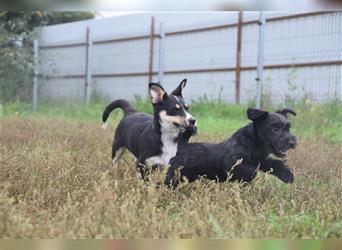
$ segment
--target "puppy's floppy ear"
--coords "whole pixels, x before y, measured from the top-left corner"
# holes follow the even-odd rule
[[[284,108],[284,109],[276,111],[276,113],[277,113],[281,114],[287,118],[287,113],[289,113],[295,116],[296,116],[296,112],[294,110],[286,108]]]
[[[185,86],[186,86],[187,80],[188,79],[183,79],[179,85],[171,94],[176,96],[183,97],[182,95],[182,91]]]
[[[167,94],[161,85],[156,83],[150,83],[149,86],[149,90],[151,98],[151,100],[152,104],[156,104],[163,101],[167,96]]]
[[[252,120],[253,121],[259,121],[264,119],[268,116],[269,112],[262,110],[258,109],[248,108],[247,111],[247,115],[248,119]]]

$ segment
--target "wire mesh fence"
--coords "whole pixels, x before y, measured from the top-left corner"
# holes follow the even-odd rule
[[[158,81],[162,78],[162,83],[167,89],[171,89],[183,78],[188,78],[187,98],[194,100],[204,99],[246,103],[255,99],[256,91],[256,76],[259,34],[259,20],[255,13],[227,13],[227,22],[215,23],[186,28],[172,28],[165,22],[165,37],[160,35],[160,23],[153,18],[146,24],[146,17],[142,32],[125,35],[102,38],[98,31],[88,23],[85,25],[84,34],[79,39],[70,42],[67,37],[56,44],[46,39],[39,46],[39,68],[38,101],[52,100],[71,101],[89,100],[89,97],[105,99],[126,98],[145,98],[147,94],[147,84],[150,80]],[[266,13],[266,22],[263,27],[265,32],[263,62],[263,102],[280,103],[285,101],[309,98],[313,101],[321,102],[342,98],[342,12],[309,12],[307,13]],[[65,24],[65,36],[74,28]],[[86,30],[90,32],[87,41]],[[180,14],[174,18],[179,18]]]

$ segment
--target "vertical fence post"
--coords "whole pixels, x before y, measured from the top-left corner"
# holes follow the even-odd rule
[[[33,79],[32,98],[32,107],[34,112],[36,112],[37,108],[38,87],[38,41],[39,40],[35,39],[33,45]]]
[[[159,46],[159,52],[158,69],[158,82],[161,83],[163,82],[164,73],[165,61],[165,35],[164,24],[162,21],[160,24],[160,32],[159,37],[160,35]]]
[[[86,97],[86,103],[89,104],[91,98],[92,90],[92,81],[91,62],[91,53],[92,43],[90,27],[87,27],[86,32],[86,52],[85,79],[85,85],[86,89],[85,93]]]
[[[257,73],[256,84],[257,82],[256,91],[256,108],[261,108],[261,97],[262,93],[263,75],[263,71],[264,51],[264,45],[265,19],[264,15],[262,11],[260,11],[259,20],[258,25],[259,23],[259,30],[258,49],[257,68]]]
[[[240,10],[238,14],[237,33],[237,38],[236,57],[236,62],[235,81],[235,103],[238,104],[240,103],[240,84],[241,64],[241,48],[242,32],[243,12],[241,11]]]
[[[151,20],[150,37],[150,43],[149,60],[149,74],[148,83],[152,82],[153,72],[153,68],[154,50],[154,33],[155,19],[152,15]]]
[[[340,50],[341,48],[340,53],[341,53],[340,55],[341,61],[342,59],[342,12],[339,12],[340,16]],[[339,97],[342,104],[342,66],[340,63],[340,81],[339,79],[340,85],[340,92],[339,90],[340,94]]]

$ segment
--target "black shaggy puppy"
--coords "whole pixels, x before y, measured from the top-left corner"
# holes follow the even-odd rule
[[[182,91],[186,84],[185,78],[169,96],[160,84],[154,83],[149,83],[149,90],[153,107],[154,115],[138,112],[125,100],[117,100],[109,104],[103,112],[102,120],[106,124],[109,114],[116,108],[121,108],[124,112],[124,116],[118,125],[115,132],[112,148],[112,157],[114,164],[127,148],[136,158],[139,170],[143,179],[145,178],[146,170],[146,164],[150,165],[155,168],[158,166],[166,166],[171,158],[175,156],[177,151],[179,141],[182,137],[182,133],[186,131],[186,138],[188,139],[193,135],[196,130],[196,120],[188,111],[188,106],[185,102],[182,96]]]
[[[271,159],[272,155],[281,158],[285,157],[288,150],[296,147],[296,139],[290,132],[290,123],[287,118],[288,113],[295,115],[297,114],[291,109],[285,109],[272,113],[263,110],[248,108],[247,115],[252,122],[234,133],[231,138],[218,144],[206,143],[180,143],[176,157],[171,159],[170,164],[165,181],[166,185],[174,187],[178,185],[178,179],[175,175],[176,170],[180,169],[180,175],[186,177],[190,182],[194,181],[201,176],[222,182],[226,180],[244,182],[250,182],[255,178],[257,170],[271,173],[286,183],[293,183],[294,177],[291,171],[281,159]]]

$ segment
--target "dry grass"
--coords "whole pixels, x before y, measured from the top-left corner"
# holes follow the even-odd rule
[[[260,174],[255,182],[246,186],[230,183],[218,184],[204,180],[181,186],[179,190],[171,191],[164,187],[156,188],[154,184],[163,178],[163,173],[155,173],[149,185],[142,182],[132,162],[132,158],[127,152],[118,166],[112,166],[110,158],[110,149],[114,130],[113,126],[105,132],[100,129],[100,124],[74,122],[56,119],[34,118],[6,118],[2,120],[0,183],[0,237],[35,238],[61,237],[66,238],[139,238],[143,237],[164,238],[196,238],[200,237],[229,238],[243,237],[248,238],[321,238],[342,236],[341,195],[341,145],[328,143],[318,139],[299,139],[299,147],[289,155],[288,164],[294,168],[295,180],[294,185],[285,185],[271,175]],[[200,135],[196,140],[219,141],[226,138],[216,135]]]

